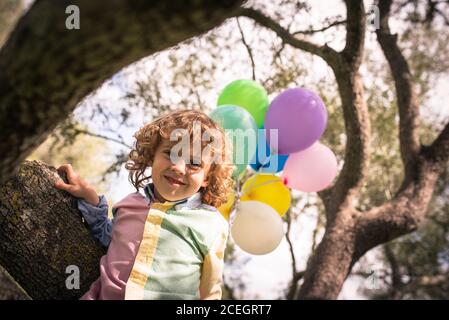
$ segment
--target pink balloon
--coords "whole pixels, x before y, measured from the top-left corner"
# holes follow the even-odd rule
[[[306,192],[315,192],[320,191],[328,187],[334,179],[337,173],[337,161],[333,152],[326,146],[318,142],[317,142],[308,148],[302,151],[290,154],[286,161],[282,176],[285,185],[290,188]]]

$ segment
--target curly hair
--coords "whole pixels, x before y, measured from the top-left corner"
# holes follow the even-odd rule
[[[223,129],[202,111],[196,110],[178,110],[158,118],[138,130],[134,136],[136,139],[134,147],[129,154],[128,160],[125,166],[129,171],[129,180],[137,190],[144,187],[146,183],[151,177],[146,175],[145,172],[150,165],[149,164],[154,158],[157,149],[160,143],[165,140],[170,140],[170,136],[173,130],[178,129],[184,129],[192,137],[194,129],[193,128],[193,123],[201,123],[201,133],[207,130],[212,129],[220,134],[211,136],[209,142],[202,141],[202,149],[209,143],[212,155],[221,157],[221,161],[213,161],[206,178],[207,182],[207,186],[200,189],[202,197],[202,201],[217,208],[227,201],[227,197],[234,187],[234,182],[232,175],[234,168],[230,160],[231,156],[231,145],[226,137]]]

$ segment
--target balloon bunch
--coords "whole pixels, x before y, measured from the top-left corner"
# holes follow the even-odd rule
[[[255,139],[236,139],[232,136],[233,146],[233,162],[236,167],[234,175],[237,179],[242,176],[248,164],[257,173],[250,177],[236,193],[228,195],[228,201],[219,208],[224,217],[231,221],[231,234],[236,244],[246,252],[259,255],[271,252],[279,245],[284,235],[282,217],[289,209],[291,202],[290,189],[306,192],[315,192],[323,190],[331,184],[337,173],[337,162],[334,153],[327,147],[318,141],[324,132],[327,122],[327,110],[320,97],[310,90],[299,88],[288,89],[280,93],[269,103],[268,96],[264,88],[252,80],[236,80],[227,85],[219,95],[217,106],[209,116],[224,128],[226,133],[238,131],[254,134]]]

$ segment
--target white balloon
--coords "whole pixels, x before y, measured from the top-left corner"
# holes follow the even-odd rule
[[[270,206],[259,201],[240,201],[236,207],[236,215],[231,228],[231,234],[236,244],[243,250],[251,254],[258,255],[266,254],[277,248],[281,241],[284,235],[282,219],[276,211]]]

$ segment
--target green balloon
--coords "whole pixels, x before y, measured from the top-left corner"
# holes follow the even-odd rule
[[[218,107],[225,105],[234,105],[242,107],[250,113],[254,118],[258,128],[261,128],[264,123],[264,119],[269,105],[268,95],[263,87],[257,83],[251,80],[236,80],[227,85],[220,94],[217,103]]]
[[[232,141],[233,151],[232,161],[236,166],[236,170],[234,171],[234,175],[240,175],[245,169],[254,156],[256,151],[256,142],[257,126],[255,120],[249,112],[239,106],[229,105],[224,105],[214,109],[210,115],[212,119],[224,129],[229,141]]]

